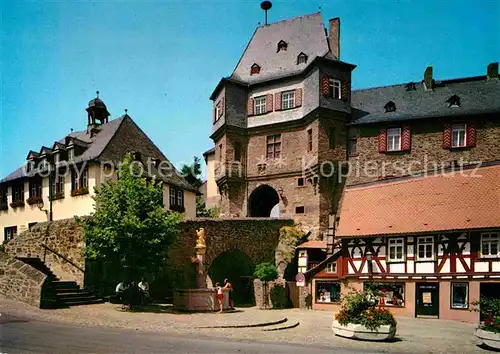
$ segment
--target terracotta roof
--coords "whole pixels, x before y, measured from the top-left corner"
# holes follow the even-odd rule
[[[470,169],[444,174],[423,177],[404,179],[395,181],[348,188],[345,191],[341,202],[339,223],[336,234],[341,237],[398,234],[411,234],[438,231],[491,228],[500,227],[500,164],[476,169]]]
[[[325,249],[327,248],[327,244],[326,241],[307,241],[297,246],[298,249]]]

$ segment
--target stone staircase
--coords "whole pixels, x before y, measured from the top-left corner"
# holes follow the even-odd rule
[[[61,308],[80,305],[103,303],[105,301],[95,293],[91,291],[82,288],[74,281],[68,281],[60,280],[46,265],[43,261],[38,258],[17,258],[20,260],[47,275],[47,281],[42,291],[41,308]]]

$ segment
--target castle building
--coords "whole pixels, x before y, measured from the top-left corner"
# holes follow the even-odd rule
[[[471,311],[473,302],[483,296],[499,297],[500,291],[500,94],[498,63],[488,64],[485,75],[445,80],[434,79],[433,67],[427,67],[421,81],[351,91],[351,73],[356,66],[340,61],[340,19],[330,19],[327,34],[320,12],[258,27],[231,76],[221,80],[210,98],[214,101],[212,138],[214,142],[214,178],[220,192],[221,212],[229,216],[278,217],[292,218],[312,231],[309,241],[298,246],[298,272],[306,275],[299,294],[311,294],[313,309],[338,310],[340,296],[353,288],[374,290],[379,305],[389,307],[397,314],[416,317],[423,316],[474,322],[479,321],[479,314]]]
[[[351,113],[350,100],[351,72],[356,66],[340,61],[339,32],[340,20],[336,18],[329,21],[329,35],[325,29],[320,12],[261,26],[256,30],[232,74],[220,80],[211,97],[213,101],[212,138],[215,146],[213,153],[215,157],[214,178],[219,191],[221,214],[226,216],[277,217],[293,218],[309,228],[315,238],[327,231],[330,213],[336,208],[335,191],[338,186],[332,176],[322,177],[317,174],[323,162],[344,161],[346,157],[345,129]]]
[[[102,100],[97,97],[90,101],[86,110],[88,119],[86,130],[71,133],[49,146],[42,146],[38,151],[29,151],[25,164],[0,181],[0,228],[2,235],[0,240],[7,241],[39,222],[62,219],[92,214],[94,207],[94,189],[107,179],[116,179],[116,166],[126,153],[131,153],[134,159],[144,165],[144,171],[148,177],[156,176],[163,181],[165,209],[182,212],[189,217],[196,217],[196,198],[197,190],[182,178],[165,156],[139,127],[127,113],[116,119],[109,120],[110,113]]]

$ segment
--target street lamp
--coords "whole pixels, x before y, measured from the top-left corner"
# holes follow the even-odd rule
[[[371,251],[367,251],[366,254],[366,258],[368,266],[368,272],[371,273],[373,272],[373,256]]]

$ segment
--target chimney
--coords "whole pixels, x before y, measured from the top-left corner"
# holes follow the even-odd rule
[[[499,77],[499,71],[498,73],[499,63],[497,62],[493,62],[495,63],[490,63],[487,67],[487,80],[496,79],[500,78]]]
[[[432,66],[428,66],[425,71],[424,74],[424,85],[426,90],[432,90],[433,88],[433,81],[434,83],[433,76],[433,68]]]
[[[330,51],[332,54],[336,59],[340,59],[340,18],[336,17],[337,18],[330,19],[329,22],[329,45]]]

